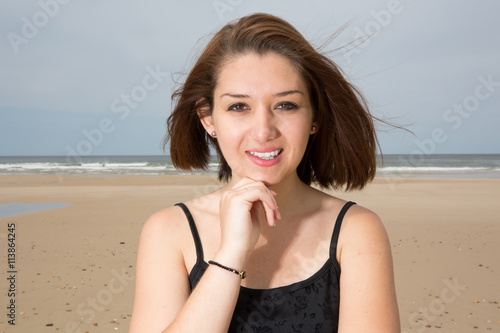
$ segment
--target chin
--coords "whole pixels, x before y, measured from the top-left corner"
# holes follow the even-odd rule
[[[282,179],[281,179],[275,175],[249,174],[247,174],[243,176],[251,179],[255,181],[261,182],[265,184],[268,187],[279,184]]]

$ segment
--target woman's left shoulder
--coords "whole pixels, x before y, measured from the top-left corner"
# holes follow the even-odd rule
[[[358,229],[377,229],[384,228],[382,221],[378,215],[373,211],[365,207],[355,203],[347,211],[343,222],[343,226],[347,228]]]
[[[381,219],[375,212],[355,202],[349,206],[341,220],[341,226],[339,238],[339,246],[341,247],[345,244],[354,244],[359,243],[360,240],[365,241],[388,244],[387,232]],[[332,217],[341,214],[342,210],[350,201],[345,200],[327,195],[323,197],[323,206],[329,213]]]
[[[350,228],[383,227],[381,219],[375,212],[355,202],[342,199],[323,192],[320,193],[321,209],[330,214],[339,215],[344,207],[349,206],[343,218],[342,227],[349,225]]]
[[[340,231],[338,245],[338,249],[337,253],[340,260],[349,256],[357,257],[361,254],[372,256],[377,256],[382,254],[386,255],[390,255],[390,245],[388,235],[385,227],[380,217],[374,211],[357,204],[353,204],[347,211],[343,219]]]

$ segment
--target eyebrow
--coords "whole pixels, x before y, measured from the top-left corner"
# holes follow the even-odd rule
[[[291,91],[286,91],[278,93],[273,96],[278,97],[282,97],[287,96],[293,94],[298,94],[296,93],[304,95],[304,93],[302,91],[298,90],[289,90]]]
[[[283,91],[273,95],[273,97],[282,97],[287,96],[293,94],[300,94],[304,95],[304,93],[302,91],[298,90],[291,90],[287,91]],[[234,98],[250,98],[250,95],[234,93],[225,93],[221,95],[220,98],[221,99],[226,96]]]

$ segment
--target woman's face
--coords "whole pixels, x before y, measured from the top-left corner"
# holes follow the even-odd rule
[[[232,170],[233,178],[247,177],[257,181],[262,181],[268,185],[276,184],[296,176],[296,169],[304,154],[313,124],[313,113],[306,84],[293,64],[286,57],[273,53],[259,55],[251,53],[239,56],[224,64],[219,73],[218,80],[214,93],[214,108],[211,116],[204,118],[202,122],[209,133],[215,130],[217,140],[224,157]]]

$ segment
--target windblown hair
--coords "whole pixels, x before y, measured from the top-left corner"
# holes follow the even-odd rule
[[[361,189],[374,178],[376,170],[376,150],[378,143],[374,127],[374,118],[369,112],[365,100],[355,87],[346,80],[335,63],[327,57],[314,49],[294,27],[284,20],[268,14],[253,14],[226,25],[212,38],[188,75],[184,84],[173,93],[172,98],[175,106],[167,121],[167,133],[163,142],[164,149],[170,140],[171,159],[175,167],[183,170],[206,169],[210,160],[209,142],[215,147],[219,161],[218,179],[227,181],[231,178],[232,172],[221,151],[216,139],[207,134],[201,123],[200,116],[211,114],[214,105],[213,96],[220,70],[225,63],[239,55],[254,53],[260,55],[275,53],[286,57],[295,65],[307,86],[314,114],[314,120],[318,125],[318,131],[310,137],[305,153],[297,169],[298,177],[306,184],[316,183],[325,188],[338,188],[343,187],[347,190]]]

